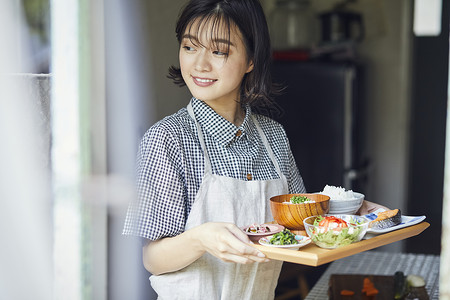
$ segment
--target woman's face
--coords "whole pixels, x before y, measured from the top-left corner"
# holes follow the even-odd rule
[[[220,102],[235,101],[239,100],[240,87],[244,75],[253,69],[253,64],[248,61],[247,55],[240,31],[235,26],[231,26],[231,30],[228,43],[228,32],[224,26],[218,30],[211,31],[211,22],[204,22],[195,33],[189,33],[189,26],[182,38],[179,55],[180,65],[182,76],[186,84],[193,96],[207,103],[213,101]],[[195,20],[191,28],[198,28]]]

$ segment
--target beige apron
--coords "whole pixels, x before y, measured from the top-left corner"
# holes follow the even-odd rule
[[[204,255],[190,265],[176,272],[150,277],[151,285],[158,295],[158,299],[205,299],[209,300],[218,299],[228,300],[245,299],[273,299],[275,289],[281,268],[282,262],[276,260],[264,263],[242,264],[224,262],[208,253]],[[185,226],[186,230],[207,222],[228,222],[233,223],[240,227],[253,223],[260,223],[273,221],[270,209],[269,198],[276,195],[288,193],[287,180],[282,173],[269,144],[257,120],[253,118],[254,123],[274,165],[280,176],[280,179],[261,181],[246,181],[212,174],[210,161],[207,153],[203,135],[199,124],[196,120],[191,104],[188,104],[188,111],[192,118],[196,121],[200,143],[204,152],[205,162],[204,177],[189,215]]]

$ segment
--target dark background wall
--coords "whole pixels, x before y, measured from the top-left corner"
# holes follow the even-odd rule
[[[409,172],[407,198],[407,210],[409,215],[426,215],[428,221],[431,225],[424,234],[406,241],[406,252],[427,253],[439,254],[441,249],[441,233],[443,194],[444,160],[448,89],[449,28],[449,6],[448,1],[443,1],[442,26],[441,35],[434,37],[413,37],[413,58],[412,66],[413,70],[412,87],[410,152]]]

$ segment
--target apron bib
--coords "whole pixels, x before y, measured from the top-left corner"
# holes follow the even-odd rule
[[[200,142],[204,153],[205,165],[204,177],[185,225],[185,231],[207,222],[228,222],[233,223],[240,227],[254,223],[273,222],[269,202],[270,197],[288,193],[287,180],[282,173],[269,144],[257,120],[253,117],[257,130],[280,177],[279,179],[259,181],[243,181],[238,179],[212,174],[211,165],[200,126],[195,117],[190,103],[187,110],[196,123]],[[282,263],[274,260],[266,263],[241,264],[224,262],[208,253],[204,255],[190,265],[176,272],[150,277],[151,285],[158,295],[158,299],[221,299],[225,300],[232,299],[273,299]]]

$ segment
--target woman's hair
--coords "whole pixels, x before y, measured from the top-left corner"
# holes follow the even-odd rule
[[[198,37],[202,25],[211,22],[212,26],[211,35],[216,34],[225,28],[229,39],[231,31],[235,25],[241,33],[246,50],[248,61],[253,61],[253,70],[245,74],[241,85],[240,98],[241,104],[248,104],[259,112],[267,114],[274,110],[278,110],[271,97],[278,92],[277,87],[272,83],[271,70],[271,52],[269,32],[265,16],[262,8],[258,0],[190,0],[186,5],[179,16],[176,25],[176,36],[180,44],[184,34],[188,30],[192,36]],[[168,76],[178,85],[185,85],[181,72],[180,67],[170,66]],[[200,39],[196,38],[197,44]]]

